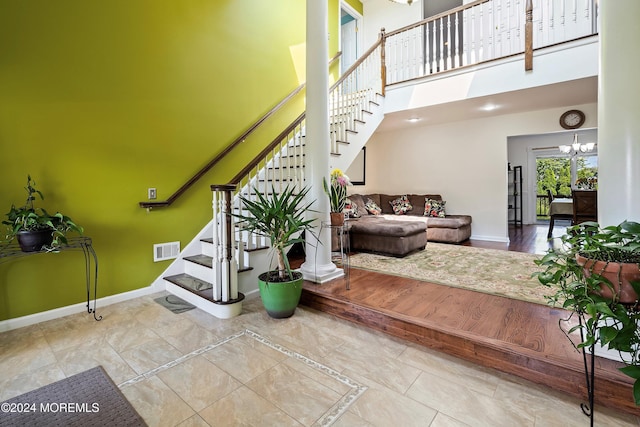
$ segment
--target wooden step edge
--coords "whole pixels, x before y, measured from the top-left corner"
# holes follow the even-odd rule
[[[268,170],[287,169],[294,169],[303,168],[306,166],[304,165],[298,165],[294,166],[284,166],[270,167],[266,169]]]
[[[313,282],[304,282],[300,304],[417,344],[423,345],[485,367],[496,369],[583,399],[587,392],[584,386],[584,369],[581,363],[568,364],[562,361],[541,357],[534,351],[524,354],[494,343],[490,341],[474,342],[458,330],[446,330],[437,325],[417,325],[403,316],[379,308],[367,307],[353,303],[336,295],[315,293]],[[640,414],[640,409],[634,405],[631,396],[632,381],[617,373],[609,376],[596,376],[596,404],[622,410],[635,415]],[[599,357],[601,363],[614,362]]]
[[[261,247],[252,248],[248,248],[250,249],[245,248],[244,251],[249,253],[259,251],[270,249],[270,247],[268,246],[259,246]]]
[[[282,179],[280,178],[276,178],[274,179],[272,178],[268,180],[263,179],[259,179],[258,182],[269,182],[273,181],[278,182],[293,182],[301,180],[298,178],[286,178]],[[304,178],[302,181],[306,181]]]

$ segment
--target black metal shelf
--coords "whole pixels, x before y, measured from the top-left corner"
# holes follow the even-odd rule
[[[522,227],[523,223],[523,212],[522,205],[523,207],[522,188],[522,166],[514,166],[512,169],[508,170],[509,174],[509,187],[508,198],[509,222],[517,227]],[[511,213],[511,212],[513,212],[513,219]]]

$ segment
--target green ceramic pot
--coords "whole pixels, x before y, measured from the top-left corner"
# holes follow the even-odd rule
[[[303,278],[301,272],[293,272],[294,281],[284,282],[276,282],[269,280],[273,272],[259,274],[259,288],[262,301],[265,308],[270,317],[277,318],[287,318],[293,315],[301,297]]]

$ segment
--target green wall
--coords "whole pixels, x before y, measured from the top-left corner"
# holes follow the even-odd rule
[[[26,176],[30,173],[47,199],[40,205],[51,211],[60,210],[85,228],[85,234],[92,237],[100,262],[99,298],[148,286],[170,263],[153,263],[152,244],[179,240],[184,247],[211,218],[210,183],[225,183],[243,166],[242,161],[260,149],[296,112],[283,113],[274,129],[268,129],[212,171],[173,206],[148,212],[137,205],[146,198],[147,187],[156,187],[161,200],[166,198],[211,158],[299,84],[288,47],[305,42],[305,0],[278,0],[278,8],[264,0],[111,0],[107,1],[63,0],[4,1],[0,3],[0,205],[2,217],[12,203],[23,204]],[[84,264],[80,252],[29,256],[0,264],[0,320],[18,317],[84,301]],[[329,0],[330,22],[330,57],[337,51],[338,0]]]

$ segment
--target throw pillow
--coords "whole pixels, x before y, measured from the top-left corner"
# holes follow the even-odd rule
[[[446,201],[437,200],[428,198],[425,198],[425,205],[424,216],[438,217],[445,218],[445,207]]]
[[[359,215],[358,206],[354,203],[352,202],[350,198],[346,198],[345,203],[345,208],[343,212],[347,214],[349,218],[357,218],[361,215]]]
[[[365,202],[365,207],[370,214],[375,215],[380,215],[382,212],[381,208],[370,198],[368,198],[366,204]]]
[[[389,202],[390,203],[395,214],[398,215],[406,214],[407,212],[412,210],[413,207],[408,198],[406,194],[400,197]]]

